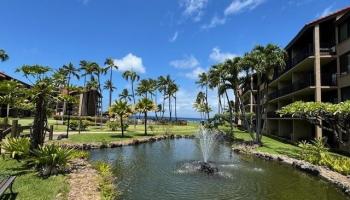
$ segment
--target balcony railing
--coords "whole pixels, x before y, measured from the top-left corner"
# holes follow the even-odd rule
[[[268,99],[270,100],[275,99],[280,97],[303,89],[308,87],[315,86],[315,78],[313,73],[309,72],[303,77],[298,81],[284,87],[269,94],[268,95]],[[321,75],[321,85],[324,86],[336,86],[337,84],[337,78],[336,74],[325,74]]]
[[[311,44],[309,44],[307,45],[295,53],[286,63],[285,69],[281,70],[279,68],[275,68],[273,78],[273,80],[277,79],[280,76],[292,68],[305,59],[313,55],[314,55],[313,45]]]

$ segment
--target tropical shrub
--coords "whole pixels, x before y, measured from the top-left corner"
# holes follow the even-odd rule
[[[38,149],[33,151],[34,155],[35,155],[32,161],[31,162],[36,166],[39,171],[41,175],[46,176],[55,175],[57,174],[65,171],[69,159],[71,159],[73,150],[61,147],[55,144],[51,144],[51,145],[42,146]]]
[[[71,122],[70,120],[69,128],[74,131],[79,129],[79,122],[80,124],[79,120],[72,120]],[[82,130],[83,131],[87,129],[90,124],[90,122],[86,120],[82,120],[80,126],[80,130]]]
[[[28,156],[30,152],[30,142],[29,138],[6,138],[2,141],[1,145],[4,150],[5,150],[5,154],[9,155],[11,158],[15,159],[19,159],[24,158]]]
[[[308,143],[304,141],[300,143],[299,144],[300,149],[301,147],[300,158],[313,164],[325,166],[329,168],[334,171],[338,172],[345,175],[350,175],[350,159],[348,158],[332,154],[327,150],[329,149],[325,147],[324,140],[320,139],[315,139],[317,140],[312,141],[312,143]]]
[[[77,158],[82,159],[86,159],[90,156],[89,152],[81,150],[72,150],[72,153],[71,158],[73,159]]]
[[[109,129],[112,131],[116,131],[120,126],[120,122],[119,124],[117,121],[108,121],[106,124],[106,125],[108,128]]]
[[[113,176],[112,172],[112,168],[107,163],[103,162],[98,162],[94,164],[95,169],[97,170],[101,177],[99,183],[102,199],[107,200],[111,200],[118,199],[118,197],[120,194],[120,193],[117,188],[117,186],[113,183],[115,182]]]

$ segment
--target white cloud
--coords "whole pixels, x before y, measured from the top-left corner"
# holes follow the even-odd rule
[[[209,24],[206,24],[202,26],[202,29],[208,29],[213,28],[219,25],[222,25],[226,23],[226,19],[225,17],[221,18],[215,15],[211,20]]]
[[[115,59],[114,62],[118,67],[119,69],[117,70],[123,71],[132,70],[136,72],[143,73],[146,71],[144,66],[143,65],[142,58],[136,56],[131,53],[129,53],[124,57],[120,59]]]
[[[218,47],[214,47],[212,50],[212,51],[209,56],[210,60],[212,60],[212,61],[220,63],[225,61],[225,60],[233,58],[238,56],[237,55],[229,52],[221,52],[221,51]]]
[[[236,14],[243,11],[248,10],[252,10],[254,9],[265,1],[266,0],[233,0],[229,6],[225,9],[224,13],[226,16]]]
[[[200,63],[199,62],[193,55],[189,56],[185,56],[185,58],[177,60],[174,60],[169,63],[172,66],[176,68],[183,69],[189,69],[199,66]]]
[[[198,75],[204,72],[206,72],[206,70],[201,67],[196,67],[196,68],[192,70],[192,71],[185,74],[186,77],[194,80],[198,79]]]
[[[332,4],[331,6],[329,6],[322,11],[322,13],[316,15],[317,19],[319,17],[323,17],[327,16],[332,13],[333,9],[333,8]]]
[[[168,40],[171,42],[175,42],[177,40],[179,32],[178,34],[178,31],[176,31],[173,36]]]
[[[186,17],[191,17],[195,22],[200,21],[203,14],[204,10],[208,3],[208,0],[180,0],[180,7],[184,8],[183,15],[188,16]]]

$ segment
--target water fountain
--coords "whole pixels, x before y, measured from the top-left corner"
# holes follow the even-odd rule
[[[208,129],[207,130],[204,126],[200,126],[200,128],[198,132],[198,136],[200,145],[200,148],[202,152],[203,157],[203,161],[198,162],[199,167],[199,171],[209,174],[213,174],[216,172],[218,172],[218,168],[212,163],[208,161],[215,146],[217,141],[217,137],[218,135],[215,131]]]

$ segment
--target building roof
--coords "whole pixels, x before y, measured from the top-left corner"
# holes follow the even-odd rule
[[[328,20],[335,18],[340,15],[348,13],[350,10],[350,6],[345,8],[344,8],[334,12],[326,16],[321,17],[304,25],[304,26],[298,33],[288,44],[285,48],[288,49],[303,33],[310,28],[316,25],[317,24],[321,23]]]
[[[0,80],[2,79],[9,80],[13,80],[18,82],[29,88],[32,86],[24,82],[12,77],[8,75],[3,72],[0,71]]]

